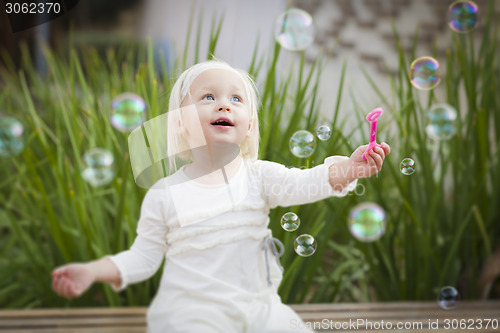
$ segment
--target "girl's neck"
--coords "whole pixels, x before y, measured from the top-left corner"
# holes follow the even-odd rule
[[[219,151],[208,149],[201,149],[199,150],[193,150],[193,162],[185,167],[184,171],[187,176],[193,180],[200,183],[213,185],[216,184],[223,184],[234,176],[237,172],[243,161],[243,158],[240,151],[236,156],[235,151],[224,154]]]

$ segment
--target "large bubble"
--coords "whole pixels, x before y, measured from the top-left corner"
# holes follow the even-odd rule
[[[293,155],[298,157],[303,158],[311,156],[314,152],[316,148],[316,143],[315,136],[310,132],[306,130],[300,130],[295,132],[290,139],[289,144],[290,149]]]
[[[114,177],[114,170],[113,168],[114,158],[111,152],[101,148],[93,148],[86,152],[83,156],[84,167],[82,173],[82,177],[86,182],[95,187],[106,185],[112,181]]]
[[[478,18],[478,6],[474,2],[470,1],[456,1],[449,6],[447,17],[448,19],[448,24],[451,29],[456,32],[464,33],[468,32],[472,30],[477,26]]]
[[[124,132],[129,132],[144,122],[144,115],[146,108],[146,102],[139,96],[132,93],[124,93],[117,96],[112,102],[112,109],[111,124],[117,129]]]
[[[379,239],[385,232],[385,211],[378,205],[374,203],[366,202],[356,206],[351,210],[349,220],[349,229],[352,235],[357,239],[364,242],[370,242]]]
[[[0,116],[0,157],[8,158],[20,154],[24,150],[25,146],[25,141],[23,136],[24,130],[23,125],[16,119],[12,117],[4,116]]]
[[[429,90],[435,88],[439,83],[441,79],[441,73],[439,63],[435,58],[426,56],[415,59],[410,66],[410,78],[412,85],[418,89],[423,90]]]
[[[427,117],[429,122],[425,129],[427,134],[434,140],[446,140],[451,138],[455,134],[457,130],[455,125],[455,121],[457,117],[457,112],[455,108],[450,105],[445,103],[441,103],[432,106],[427,113]]]
[[[315,29],[313,20],[310,14],[300,9],[293,8],[286,11],[278,17],[275,26],[274,34],[276,39],[280,44],[284,48],[292,51],[303,50],[309,46],[314,41]]]
[[[292,212],[287,212],[282,216],[281,221],[281,225],[284,230],[291,232],[297,230],[300,225],[300,220],[297,214],[296,214]]]

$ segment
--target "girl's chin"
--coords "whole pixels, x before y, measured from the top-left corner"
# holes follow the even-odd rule
[[[229,149],[232,148],[239,148],[242,143],[243,140],[239,140],[234,138],[215,136],[212,137],[208,138],[207,139],[207,143],[211,145],[216,145],[220,147],[225,147]]]
[[[207,142],[210,144],[221,144],[231,146],[238,146],[242,143],[232,138],[210,137]]]
[[[237,141],[237,137],[233,134],[236,134],[234,133],[219,131],[210,131],[206,136],[207,141],[211,141],[216,142],[220,141],[222,142]]]

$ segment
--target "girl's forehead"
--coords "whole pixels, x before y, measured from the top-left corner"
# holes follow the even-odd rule
[[[225,85],[234,87],[236,89],[240,89],[245,90],[245,86],[242,78],[240,74],[232,70],[228,69],[222,69],[218,68],[216,69],[208,69],[199,74],[194,80],[191,85],[190,89],[201,89],[205,87],[216,86],[221,86]]]

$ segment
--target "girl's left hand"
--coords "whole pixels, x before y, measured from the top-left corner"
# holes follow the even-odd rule
[[[349,159],[351,163],[352,172],[355,178],[367,178],[372,176],[379,172],[382,168],[385,157],[390,154],[390,147],[386,142],[382,142],[380,147],[376,147],[368,152],[365,156],[366,160],[363,159],[362,156],[368,146],[368,145],[359,146],[352,154]]]

